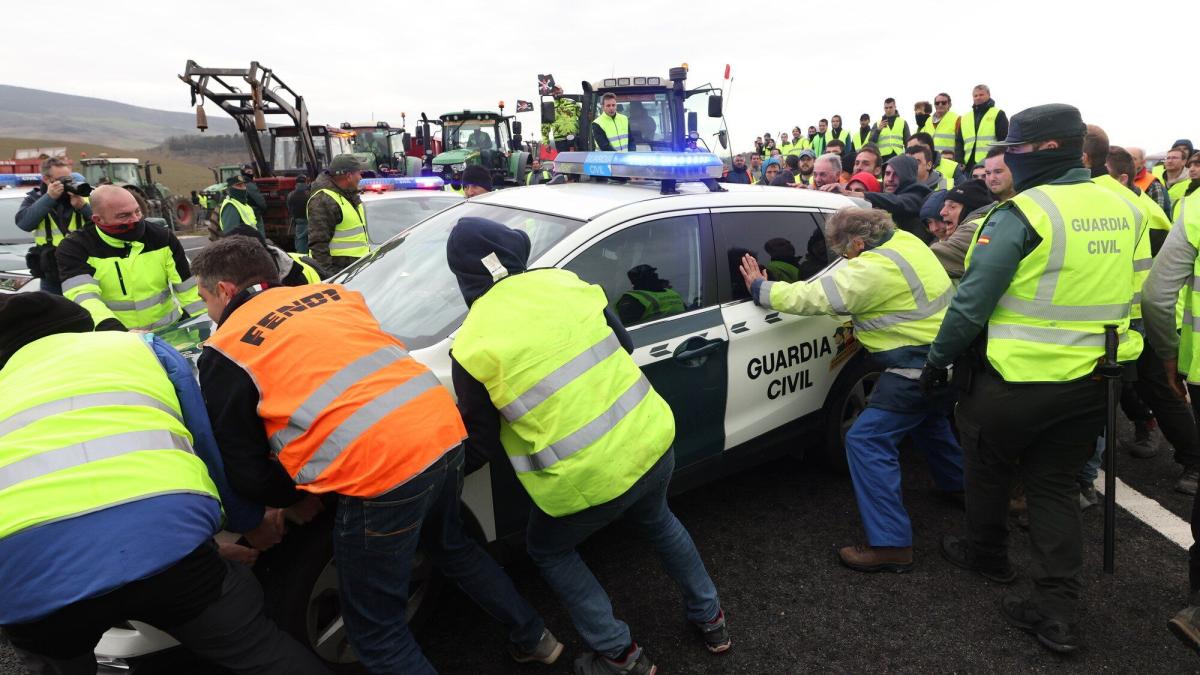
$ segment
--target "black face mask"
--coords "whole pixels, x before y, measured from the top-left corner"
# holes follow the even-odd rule
[[[1005,153],[1005,163],[1012,174],[1014,189],[1018,193],[1030,188],[1047,183],[1061,176],[1071,169],[1082,168],[1082,140],[1066,143],[1063,147],[1019,154]]]
[[[924,126],[926,122],[930,117],[930,114],[921,113],[915,115],[916,119],[918,130]]]
[[[229,196],[234,199],[242,202],[246,202],[248,198],[246,189],[239,189],[230,187],[228,190]]]
[[[105,234],[121,241],[134,241],[139,239],[143,236],[146,224],[144,218],[133,223],[114,225],[96,225]]]

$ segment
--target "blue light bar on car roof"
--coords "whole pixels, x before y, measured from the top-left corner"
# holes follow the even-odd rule
[[[361,179],[359,185],[360,190],[375,192],[381,192],[397,190],[409,190],[414,189],[441,190],[445,182],[439,177],[433,176],[420,176],[418,177],[382,177]]]
[[[42,180],[40,174],[34,173],[26,174],[0,174],[0,186],[9,186],[30,185],[39,183]]]
[[[561,173],[608,177],[635,178],[659,180],[691,181],[720,178],[723,172],[723,163],[715,154],[702,152],[562,152],[557,155],[554,165],[555,172]]]

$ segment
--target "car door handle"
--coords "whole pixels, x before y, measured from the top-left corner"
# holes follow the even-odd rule
[[[674,352],[673,358],[678,361],[687,361],[701,358],[716,352],[724,346],[724,341],[720,340],[704,340],[701,338],[693,338],[683,342]],[[699,342],[699,346],[695,346]]]

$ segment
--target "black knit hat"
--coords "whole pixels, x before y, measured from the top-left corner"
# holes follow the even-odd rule
[[[55,334],[73,332],[92,332],[94,325],[91,316],[85,309],[61,296],[43,292],[0,295],[0,369],[21,348],[34,341]]]
[[[964,215],[996,200],[983,181],[975,179],[957,184],[953,189],[949,190],[945,198],[948,201],[953,201],[962,204],[964,209]]]
[[[489,191],[493,190],[493,184],[492,175],[490,171],[481,165],[473,164],[465,168],[462,174],[461,183],[464,187],[468,185],[474,185]]]

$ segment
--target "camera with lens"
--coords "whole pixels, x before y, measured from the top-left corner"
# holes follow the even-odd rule
[[[57,180],[63,185],[66,192],[83,198],[89,197],[93,190],[93,188],[89,183],[77,181],[71,176],[66,176]]]

